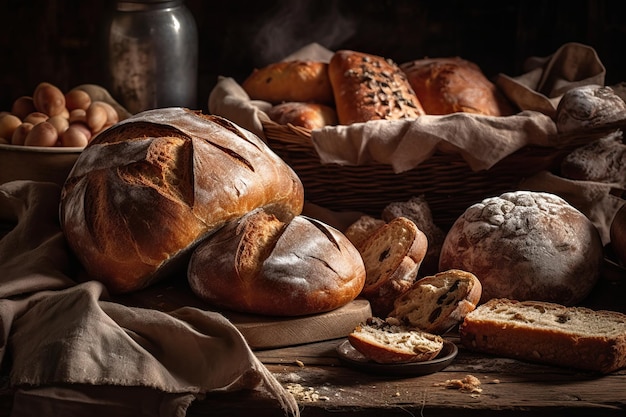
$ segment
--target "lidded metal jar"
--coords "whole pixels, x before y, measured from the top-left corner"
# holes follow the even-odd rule
[[[196,22],[182,0],[135,0],[131,1],[117,1],[107,29],[107,41],[108,87],[112,95],[125,106],[128,111],[134,114],[147,109],[175,106],[195,108],[197,104],[198,37]]]

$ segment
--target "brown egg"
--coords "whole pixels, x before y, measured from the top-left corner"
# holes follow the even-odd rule
[[[34,124],[32,125],[36,125],[46,120],[50,117],[46,114],[41,112],[36,111],[27,115],[23,120],[24,122],[28,122]]]
[[[53,125],[56,129],[59,134],[63,133],[69,126],[69,118],[67,118],[61,115],[57,115],[57,116],[50,117],[47,121]]]
[[[66,147],[82,147],[86,146],[91,138],[91,132],[89,128],[82,123],[72,123],[64,133],[60,135],[60,140],[61,146]]]
[[[12,136],[11,141],[12,145],[24,145],[25,138],[28,134],[34,127],[33,123],[23,122],[16,128]]]
[[[38,84],[34,91],[33,96],[34,105],[37,110],[51,116],[61,114],[66,107],[65,96],[59,88],[50,83],[44,82]]]
[[[10,143],[12,137],[15,130],[18,126],[22,124],[22,121],[16,116],[12,114],[8,113],[0,117],[0,138],[6,139]]]
[[[27,135],[24,142],[24,146],[32,146],[53,147],[57,143],[58,137],[58,133],[55,127],[51,123],[47,122],[41,122],[33,127]]]
[[[73,89],[65,94],[66,106],[69,111],[76,109],[80,109],[85,110],[89,107],[92,101],[88,93],[83,90],[77,89]]]
[[[34,104],[33,98],[29,96],[21,96],[14,101],[11,109],[11,113],[15,115],[21,119],[23,119],[29,114],[37,111]]]

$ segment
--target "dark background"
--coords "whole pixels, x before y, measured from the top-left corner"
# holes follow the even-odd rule
[[[187,0],[186,4],[195,16],[198,27],[200,47],[199,54],[198,108],[206,110],[208,96],[219,74],[230,76],[240,81],[255,67],[263,66],[311,42],[317,42],[330,49],[351,49],[381,55],[400,63],[417,58],[455,55],[477,62],[488,76],[501,72],[513,76],[522,74],[524,60],[530,56],[548,56],[565,42],[580,42],[595,48],[607,70],[606,81],[608,85],[626,80],[626,64],[623,58],[626,36],[626,2],[603,0],[466,1],[372,0],[268,0],[262,1],[240,0],[213,1]],[[104,83],[101,33],[107,10],[115,3],[110,0],[0,0],[0,110],[9,110],[14,99],[22,95],[30,95],[40,81],[52,82],[65,91],[81,83]]]

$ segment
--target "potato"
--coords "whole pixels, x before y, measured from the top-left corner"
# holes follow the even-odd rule
[[[14,132],[17,127],[23,123],[18,117],[14,115],[9,113],[10,114],[6,114],[0,118],[0,138],[6,139],[10,143]]]
[[[95,133],[99,132],[104,127],[107,122],[108,118],[107,110],[104,106],[105,103],[96,101],[92,103],[86,111],[86,122],[90,129]]]
[[[57,115],[57,116],[50,117],[47,121],[53,125],[56,129],[59,134],[63,133],[69,126],[69,118],[67,118],[61,115]]]
[[[32,125],[36,125],[47,120],[48,120],[49,116],[47,114],[40,112],[36,111],[27,115],[23,120],[23,122],[28,122],[34,124]]]
[[[92,102],[91,98],[88,93],[82,90],[78,89],[73,89],[65,94],[66,108],[70,111],[77,109],[81,109],[86,110],[90,106]]]
[[[21,96],[14,101],[10,112],[21,119],[24,119],[27,115],[36,111],[37,111],[34,104],[33,98],[30,96]]]
[[[24,142],[27,135],[34,127],[33,123],[23,122],[16,128],[11,139],[11,143],[14,145],[24,145]]]
[[[37,110],[46,114],[49,116],[54,116],[62,113],[66,106],[65,96],[59,88],[48,82],[43,82],[38,84],[34,91],[33,96],[34,105]]]
[[[79,122],[70,124],[67,130],[60,135],[60,140],[61,146],[66,147],[83,147],[87,145],[92,137],[90,129],[86,125]]]
[[[25,146],[35,146],[50,147],[54,146],[57,142],[58,138],[58,133],[55,127],[51,123],[44,121],[34,126],[30,131],[25,138],[24,143]]]
[[[70,124],[75,122],[79,122],[86,123],[86,110],[82,109],[75,109],[70,112],[69,119]]]

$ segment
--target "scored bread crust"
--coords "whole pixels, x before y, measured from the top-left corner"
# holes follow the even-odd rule
[[[423,107],[426,114],[441,115],[462,112],[493,116],[506,116],[514,113],[514,109],[498,89],[496,85],[489,81],[476,63],[457,57],[443,57],[441,58],[427,58],[411,61],[400,65]]]
[[[266,112],[271,120],[279,124],[284,125],[290,124],[312,130],[321,128],[325,126],[336,125],[338,121],[335,109],[327,105],[317,103],[295,102],[285,102],[273,106]]]
[[[349,342],[355,349],[374,362],[385,364],[421,362],[433,359],[440,353],[443,347],[443,340],[440,336],[427,333],[420,330],[399,325],[390,324],[378,317],[371,317],[365,322],[357,326],[348,336]]]
[[[263,209],[258,209],[228,224],[201,243],[192,255],[188,269],[188,280],[193,291],[198,297],[214,305],[238,312],[280,316],[298,316],[325,312],[344,306],[359,295],[365,280],[365,268],[357,250],[346,237],[334,228],[314,219],[300,215],[287,222],[283,222]]]
[[[334,99],[328,73],[328,63],[319,61],[305,60],[291,60],[272,63],[264,67],[255,70],[243,81],[242,86],[252,100],[263,100],[275,104],[286,102],[314,102],[328,104],[332,104]]]
[[[546,364],[581,369],[603,373],[609,373],[626,366],[626,315],[612,311],[597,311],[581,307],[568,307],[553,303],[534,301],[520,301],[505,299],[492,299],[477,308],[466,316],[459,330],[461,343],[469,349],[486,353]]]
[[[420,329],[429,333],[442,334],[462,322],[467,314],[475,309],[481,297],[482,287],[477,277],[473,274],[466,271],[456,270],[448,270],[418,280],[403,294],[395,301],[393,311],[388,315],[404,325]]]
[[[201,238],[211,233],[226,222],[237,218],[259,207],[266,207],[285,221],[301,212],[303,205],[303,187],[295,172],[253,134],[218,116],[205,115],[182,108],[167,108],[147,111],[131,117],[98,135],[81,153],[62,189],[60,208],[61,227],[70,246],[90,277],[103,282],[111,292],[128,292],[140,289],[170,273],[172,269],[184,269],[190,252]]]
[[[420,267],[428,248],[428,240],[424,233],[410,220],[404,217],[398,217],[377,229],[357,247],[363,259],[366,272],[366,280],[361,295],[369,301],[374,315],[385,318],[392,309],[396,298],[408,290],[415,281]]]
[[[421,104],[407,80],[405,75],[394,62],[379,56],[348,50],[339,50],[333,54],[328,67],[328,72],[334,96],[335,105],[339,122],[344,125],[372,120],[393,120],[418,117],[425,114]]]

